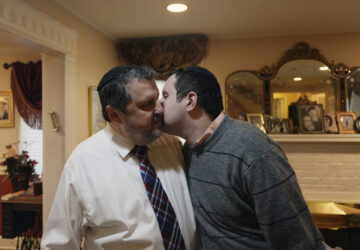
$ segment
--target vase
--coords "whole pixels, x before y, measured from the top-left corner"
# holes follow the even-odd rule
[[[12,157],[10,157],[6,159],[5,163],[7,167],[8,176],[11,181],[13,192],[16,192],[22,190],[27,190],[29,186],[29,181],[31,174],[32,176],[33,167],[30,165],[20,165],[20,162],[18,158]]]
[[[21,190],[25,190],[26,191],[28,189],[29,185],[29,177],[27,176],[28,177],[24,177],[20,179],[16,179],[16,178],[11,180],[11,184],[13,191],[13,192],[17,192]]]

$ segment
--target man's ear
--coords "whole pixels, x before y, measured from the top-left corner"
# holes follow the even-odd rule
[[[109,105],[107,105],[105,109],[107,114],[107,115],[111,121],[112,122],[117,122],[121,123],[122,121],[122,112],[116,110],[116,109]]]
[[[189,92],[187,96],[185,97],[187,98],[186,109],[188,111],[193,111],[197,105],[198,101],[198,95],[194,92]]]

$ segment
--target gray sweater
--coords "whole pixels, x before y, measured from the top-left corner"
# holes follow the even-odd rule
[[[204,249],[307,249],[324,249],[319,232],[313,221],[303,197],[294,172],[281,148],[256,127],[246,122],[232,120],[226,114],[224,120],[211,136],[203,144],[196,146],[184,145],[184,156],[188,169],[188,181],[190,193]]]

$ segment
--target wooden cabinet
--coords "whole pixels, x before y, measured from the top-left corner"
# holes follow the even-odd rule
[[[33,229],[33,233],[37,236],[41,236],[42,230],[42,195],[37,196],[17,196],[10,200],[1,200],[2,212],[2,238],[13,238],[18,236],[29,229]]]

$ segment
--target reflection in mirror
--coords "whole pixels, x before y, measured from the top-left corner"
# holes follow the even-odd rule
[[[307,96],[310,101],[316,101],[317,104],[322,104],[324,110],[335,112],[337,105],[337,79],[332,75],[328,66],[319,61],[306,59],[304,60],[297,60],[291,61],[283,65],[279,70],[276,77],[271,81],[272,107],[272,116],[279,118],[288,118],[288,106],[292,103],[297,101],[301,97]]]
[[[347,107],[348,107],[347,111],[355,111],[357,116],[360,116],[360,68],[357,68],[351,76],[347,80],[348,88],[348,92]]]
[[[243,112],[248,113],[264,113],[264,96],[263,81],[258,78],[254,72],[246,71],[237,71],[230,75],[226,80],[226,101],[227,113],[232,117],[238,119]]]

